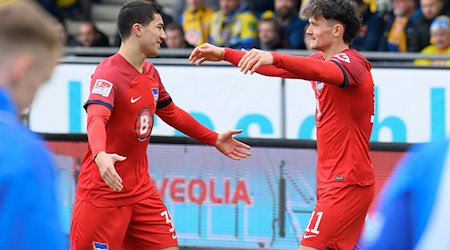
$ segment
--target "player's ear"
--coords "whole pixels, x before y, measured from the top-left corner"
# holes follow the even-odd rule
[[[134,23],[132,26],[132,32],[138,36],[138,37],[142,36],[142,25],[138,23]]]
[[[333,35],[336,37],[343,37],[344,35],[345,28],[344,27],[341,23],[336,23],[333,28]]]
[[[11,69],[12,84],[21,84],[23,81],[22,77],[23,78],[29,74],[29,71],[33,70],[32,69],[32,67],[36,60],[35,56],[34,58],[30,53],[24,53],[16,57],[15,61],[12,66]]]

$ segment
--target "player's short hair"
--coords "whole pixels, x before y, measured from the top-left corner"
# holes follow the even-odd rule
[[[307,18],[313,17],[316,18],[323,18],[327,20],[332,20],[340,22],[344,27],[344,32],[343,39],[345,43],[350,44],[358,32],[361,25],[361,20],[357,11],[353,4],[348,0],[312,0],[305,9],[303,14]]]
[[[162,10],[160,6],[152,2],[146,1],[137,0],[126,3],[121,9],[119,13],[117,22],[118,30],[120,36],[122,40],[126,40],[130,35],[133,24],[137,23],[145,26],[149,24],[154,19],[154,15],[158,14],[162,16]]]
[[[62,48],[62,43],[57,34],[56,26],[57,22],[49,14],[33,1],[23,0],[17,1],[12,1],[0,2],[0,15],[1,19],[0,26],[0,53],[2,58],[7,54],[13,55],[11,54],[27,50],[34,50],[38,47],[41,47],[51,51]]]

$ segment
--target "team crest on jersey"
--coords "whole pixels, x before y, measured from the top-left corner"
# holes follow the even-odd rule
[[[99,94],[105,97],[108,97],[110,93],[113,86],[114,85],[110,82],[106,80],[102,79],[97,79],[92,90],[92,94]]]
[[[317,81],[316,84],[316,90],[322,90],[324,86],[324,83],[320,81]]]
[[[345,53],[338,53],[340,54],[336,54],[336,55],[332,57],[334,58],[347,63],[350,63],[350,59],[348,55]]]
[[[108,250],[108,244],[105,243],[93,242],[93,249],[96,250]]]
[[[155,103],[156,104],[158,100],[159,96],[159,92],[158,88],[152,88],[152,91]]]

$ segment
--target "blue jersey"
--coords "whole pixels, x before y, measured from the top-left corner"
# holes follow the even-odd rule
[[[46,147],[39,141],[37,137],[21,124],[17,117],[17,112],[10,95],[0,88],[0,218],[0,249],[26,250],[31,249],[67,249],[66,239],[62,233],[61,224],[57,208],[56,181],[56,171]]]
[[[434,143],[415,146],[411,152],[405,157],[390,178],[384,188],[376,205],[375,211],[369,222],[363,238],[364,249],[371,250],[381,250],[385,249],[406,250],[450,249],[450,156],[449,141],[445,142]]]

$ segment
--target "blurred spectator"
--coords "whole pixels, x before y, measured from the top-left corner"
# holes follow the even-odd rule
[[[173,5],[174,13],[174,17],[175,21],[181,24],[181,16],[184,11],[188,8],[188,4],[187,4],[186,0],[176,0],[174,6]],[[219,10],[219,1],[217,0],[202,0],[202,1],[207,7],[213,9],[211,10],[215,11]]]
[[[81,7],[82,1],[76,0],[40,0],[38,1],[49,13],[58,18],[67,14],[70,14],[81,11]]]
[[[274,1],[272,0],[243,0],[243,2],[241,2],[241,5],[243,5],[250,11],[259,19],[262,19],[262,15],[265,11],[270,10],[274,11]]]
[[[389,17],[384,34],[382,40],[380,44],[379,50],[383,51],[398,52],[406,52],[408,44],[408,37],[407,35],[420,14],[420,9],[416,8],[416,0],[393,0],[393,13]]]
[[[421,51],[422,54],[441,54],[450,56],[450,17],[443,15],[436,18],[432,23],[429,30],[431,37],[431,45],[428,46]],[[436,60],[426,59],[418,59],[414,61],[414,64],[419,65],[429,65],[446,66],[450,66],[450,60],[440,60],[434,59]]]
[[[185,0],[188,7],[183,13],[179,19],[184,31],[185,35],[185,39],[189,44],[193,46],[197,46],[202,44],[208,42],[210,21],[213,14],[214,10],[206,6],[203,2],[203,0]]]
[[[276,50],[282,48],[281,45],[280,31],[277,22],[273,19],[262,19],[259,23],[258,29],[259,47],[260,49],[265,50]]]
[[[281,31],[281,43],[283,48],[288,49],[305,49],[304,38],[304,28],[307,23],[307,20],[301,20],[298,16],[296,4],[296,0],[275,0],[275,11],[266,11],[262,16],[263,19],[273,17],[277,21]]]
[[[66,46],[77,46],[78,44],[78,43],[75,37],[68,32],[66,24],[64,19],[59,19],[57,23],[56,24],[56,28],[59,35],[60,40],[61,40],[63,45]]]
[[[444,4],[444,0],[420,0],[420,5],[422,14],[418,18],[414,24],[412,29],[410,30],[408,47],[408,51],[413,52],[418,52],[430,44],[430,27],[432,22],[437,16],[445,14]]]
[[[165,29],[166,35],[166,40],[164,41],[167,48],[193,48],[193,46],[191,46],[186,42],[183,30],[181,26],[175,23],[170,23],[172,24],[167,25]]]
[[[108,37],[102,32],[98,29],[92,21],[84,21],[79,27],[78,32],[78,36],[77,40],[78,42],[77,46],[88,47],[108,47],[110,46]]]
[[[240,0],[219,0],[220,10],[214,13],[211,19],[210,28],[210,36],[209,40],[212,44],[238,49],[244,48],[248,50],[257,46],[257,29],[258,21],[252,13],[248,11],[244,11],[240,9]]]
[[[374,51],[378,50],[378,47],[384,31],[385,25],[383,18],[379,14],[378,12],[371,13],[369,9],[369,5],[363,2],[363,0],[350,0],[355,3],[357,9],[362,19],[362,25],[361,25],[358,33],[355,37],[353,41],[349,46],[360,51]]]
[[[364,233],[362,249],[371,250],[450,250],[450,242],[449,238],[450,226],[449,212],[450,208],[450,184],[449,141],[442,141],[415,145],[395,169],[383,189],[379,197],[374,211],[370,217]]]

